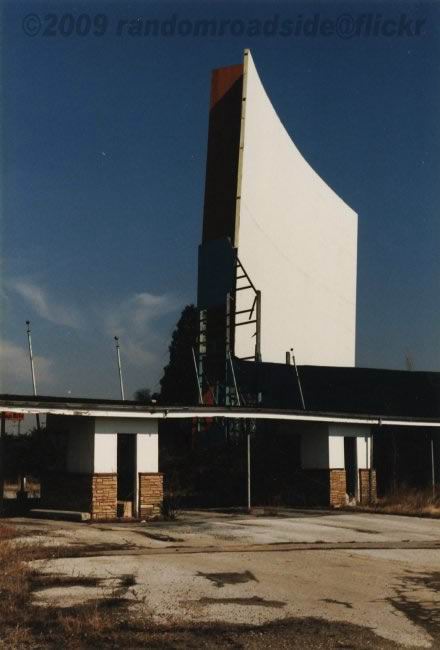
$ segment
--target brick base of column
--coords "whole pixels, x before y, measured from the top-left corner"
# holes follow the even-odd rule
[[[163,499],[163,473],[139,473],[139,517],[144,518],[155,515],[160,514],[161,506]]]
[[[359,504],[365,505],[376,502],[377,498],[376,473],[376,470],[363,469],[359,469]],[[370,479],[371,481],[371,488],[370,485]]]
[[[329,469],[330,493],[330,505],[333,507],[340,507],[346,505],[346,473],[345,469]]]
[[[92,519],[114,519],[117,515],[117,474],[94,474],[92,477],[92,491],[91,514]]]

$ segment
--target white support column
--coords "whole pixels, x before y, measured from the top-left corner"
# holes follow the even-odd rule
[[[136,436],[136,460],[135,483],[135,511],[134,516],[138,516],[140,508],[139,499],[139,473],[158,472],[158,444],[157,421],[153,421],[152,433],[138,433]]]
[[[137,473],[148,472],[158,472],[158,432],[153,432],[151,433],[138,433],[136,437],[137,439],[136,461],[137,467]]]
[[[370,456],[371,434],[361,436],[357,436],[356,442],[357,454],[357,465],[358,469],[370,469]]]
[[[345,469],[344,439],[344,437],[337,435],[328,435],[329,455],[329,462],[328,467],[331,469]]]
[[[117,433],[95,433],[94,458],[94,474],[117,474]]]

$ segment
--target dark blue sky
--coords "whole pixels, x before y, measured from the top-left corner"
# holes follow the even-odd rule
[[[249,3],[107,3],[21,2],[3,2],[2,75],[2,253],[1,392],[30,392],[24,320],[32,321],[40,393],[118,397],[118,385],[112,335],[119,332],[128,394],[145,385],[154,388],[166,360],[170,334],[184,304],[195,301],[197,248],[201,230],[211,68],[241,62],[243,48],[250,48],[263,83],[285,127],[305,157],[333,189],[359,213],[357,365],[402,368],[409,353],[415,369],[440,370],[440,221],[439,216],[440,12],[438,3]],[[203,18],[259,20],[311,18],[316,13],[334,20],[341,15],[379,14],[384,18],[427,18],[420,36],[341,38],[337,36],[135,36],[116,33],[118,20],[141,18],[192,20]],[[46,15],[107,14],[108,24],[104,35],[26,36],[22,20],[30,13],[38,15],[47,28]]]

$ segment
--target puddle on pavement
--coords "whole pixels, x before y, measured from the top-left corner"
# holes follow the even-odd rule
[[[197,572],[196,576],[203,577],[212,582],[218,587],[220,588],[225,586],[225,584],[232,585],[246,583],[252,581],[258,582],[257,578],[255,577],[253,573],[249,571],[246,571],[241,573],[237,572],[208,573]]]

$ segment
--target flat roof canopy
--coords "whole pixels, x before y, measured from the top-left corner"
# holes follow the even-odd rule
[[[42,396],[0,395],[0,412],[21,413],[29,415],[38,414],[49,414],[70,416],[163,419],[190,419],[199,418],[250,419],[314,422],[326,422],[358,424],[419,427],[440,427],[440,419],[428,418],[393,417],[376,414],[328,413],[304,410],[262,409],[249,407],[181,406],[154,406],[135,401],[101,400],[86,398],[71,398]]]

